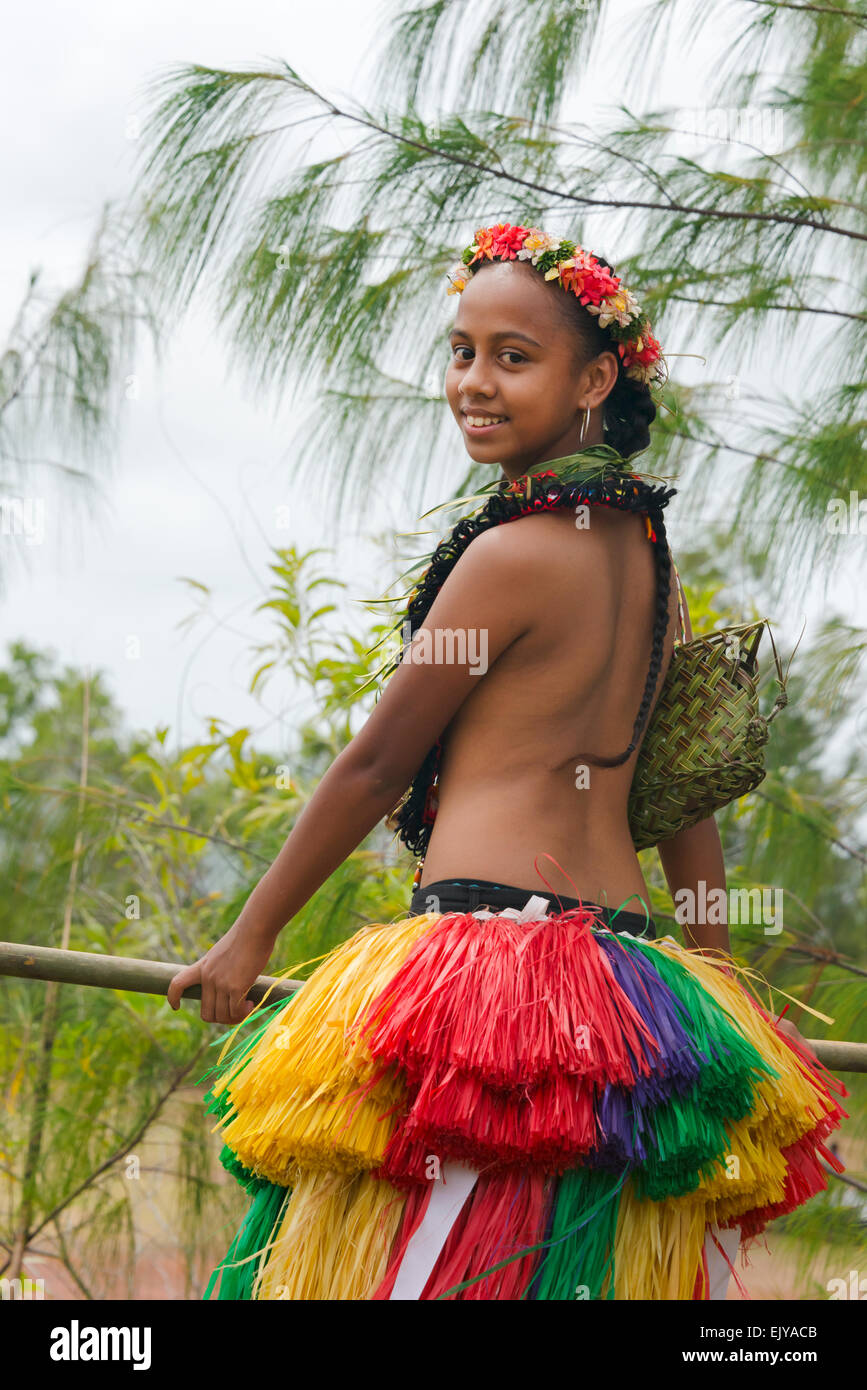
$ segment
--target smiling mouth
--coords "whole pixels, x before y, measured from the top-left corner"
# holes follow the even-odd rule
[[[508,417],[497,417],[489,418],[482,416],[476,416],[471,412],[465,412],[462,416],[465,427],[473,434],[487,433],[496,428],[501,424],[507,422]]]

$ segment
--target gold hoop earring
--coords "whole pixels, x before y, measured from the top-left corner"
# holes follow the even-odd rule
[[[583,444],[589,424],[590,416],[590,407],[586,407],[579,432],[579,444]]]

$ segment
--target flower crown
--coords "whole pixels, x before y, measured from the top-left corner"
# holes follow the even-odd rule
[[[475,231],[475,242],[463,251],[461,260],[449,275],[449,294],[462,292],[472,275],[472,266],[483,259],[526,260],[543,272],[546,280],[558,278],[564,289],[572,292],[614,339],[627,376],[647,384],[662,385],[668,377],[659,341],[652,335],[650,322],[631,292],[593,255],[571,240],[552,237],[539,229],[501,223]]]

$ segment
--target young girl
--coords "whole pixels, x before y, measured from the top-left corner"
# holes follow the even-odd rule
[[[245,994],[267,964],[280,930],[385,815],[420,858],[407,918],[368,925],[327,956],[292,1000],[265,1010],[263,1026],[229,1055],[208,1096],[226,1141],[222,1158],[253,1199],[220,1272],[220,1298],[361,1299],[723,1298],[737,1246],[828,1184],[818,1156],[843,1171],[822,1142],[845,1116],[828,1088],[845,1095],[792,1026],[778,1025],[738,981],[725,924],[690,923],[685,946],[657,937],[626,811],[636,758],[677,641],[692,637],[661,514],[673,490],[651,486],[623,462],[647,446],[656,409],[650,388],[664,380],[661,350],[639,305],[605,261],[538,230],[501,224],[480,230],[449,282],[459,300],[445,392],[470,457],[500,473],[488,503],[440,544],[408,607],[412,636],[367,723],[333,764],[233,927],[201,960],[176,975],[168,996],[175,1009],[186,987],[201,983],[203,1020],[237,1024],[253,1010]],[[726,888],[720,838],[712,816],[658,847],[671,891]]]

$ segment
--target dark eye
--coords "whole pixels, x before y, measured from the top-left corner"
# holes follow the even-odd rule
[[[517,358],[518,362],[522,362],[526,360],[523,354],[514,349],[507,349],[504,355],[514,358]],[[454,354],[464,351],[471,352],[472,350],[465,345],[456,345],[452,350]],[[458,358],[459,362],[469,360],[464,358]]]

